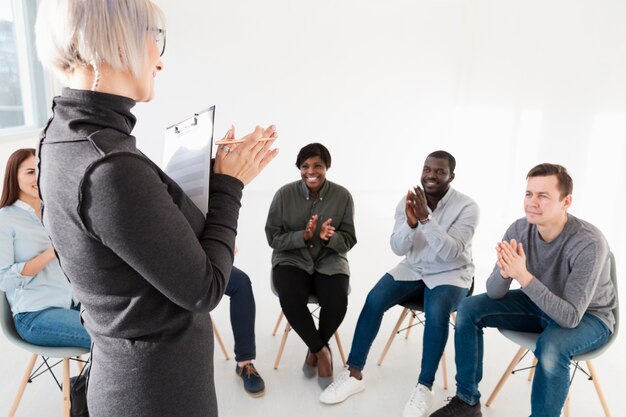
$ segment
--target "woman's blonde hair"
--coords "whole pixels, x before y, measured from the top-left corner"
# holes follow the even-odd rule
[[[96,69],[104,62],[115,69],[128,71],[137,76],[143,69],[147,59],[147,41],[156,37],[155,29],[159,28],[164,29],[165,20],[163,12],[152,0],[41,0],[36,25],[36,43],[39,57],[43,64],[53,70],[64,79],[77,68],[90,66]]]

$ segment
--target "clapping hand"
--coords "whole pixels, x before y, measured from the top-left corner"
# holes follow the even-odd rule
[[[503,278],[512,278],[519,282],[522,287],[525,287],[533,278],[526,268],[526,256],[521,243],[516,241],[514,238],[509,242],[504,241],[497,243],[496,247],[497,257],[497,265]]]
[[[417,186],[407,192],[405,212],[407,218],[407,222],[410,227],[413,228],[417,227],[418,221],[428,218],[428,213],[429,215],[426,197],[421,187]]]
[[[269,149],[278,135],[275,125],[272,125],[265,129],[259,126],[256,127],[254,131],[244,136],[239,143],[228,144],[220,145],[217,151],[214,168],[215,173],[232,176],[238,179],[245,185],[249,184],[274,158],[278,153],[278,149]],[[235,129],[232,125],[223,139],[231,140],[235,140]],[[260,140],[268,138],[272,140]]]
[[[331,225],[332,219],[333,218],[329,218],[322,224],[320,232],[320,237],[323,241],[327,241],[334,235],[335,231],[335,227]]]
[[[315,230],[317,226],[318,214],[314,214],[309,220],[305,229],[304,236],[304,240],[305,242],[310,240],[313,236]]]

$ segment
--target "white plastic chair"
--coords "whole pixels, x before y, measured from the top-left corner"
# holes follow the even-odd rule
[[[43,373],[48,372],[52,375],[62,392],[62,417],[69,417],[70,413],[70,377],[69,360],[78,360],[80,371],[85,361],[79,360],[80,356],[84,355],[89,353],[89,349],[78,347],[50,347],[35,345],[24,341],[19,335],[14,324],[12,312],[4,292],[0,290],[0,326],[3,332],[9,341],[15,345],[27,351],[32,353],[24,373],[14,400],[8,414],[9,417],[14,417],[21,400],[27,384],[35,378]],[[63,365],[63,375],[62,384],[60,384],[51,369],[62,361]],[[43,362],[33,373],[33,369],[38,357],[40,356]],[[62,360],[52,365],[47,361],[51,358],[56,358]],[[37,373],[41,367],[46,367],[41,373]]]

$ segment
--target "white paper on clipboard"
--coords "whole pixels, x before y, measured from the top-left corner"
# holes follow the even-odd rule
[[[208,212],[209,196],[210,165],[213,140],[215,106],[211,106],[187,119],[166,128],[162,168],[182,189],[201,211],[205,217]]]

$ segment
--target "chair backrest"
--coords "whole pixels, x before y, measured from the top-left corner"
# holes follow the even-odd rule
[[[14,324],[12,312],[4,291],[0,291],[0,326],[4,334],[10,342],[19,347],[32,353],[46,357],[61,358],[78,356],[86,354],[90,350],[80,347],[51,347],[35,345],[28,342],[22,339],[16,329]]]
[[[617,299],[616,300],[616,305],[613,311],[615,318],[615,323],[614,334],[618,333],[619,325],[619,296],[617,278],[617,270],[616,266],[615,257],[611,251],[610,255],[611,261],[611,280],[613,284],[615,291]]]
[[[5,292],[0,290],[0,326],[7,339],[14,343],[17,342],[23,342],[23,341],[17,332],[14,325],[12,312],[6,296]]]

